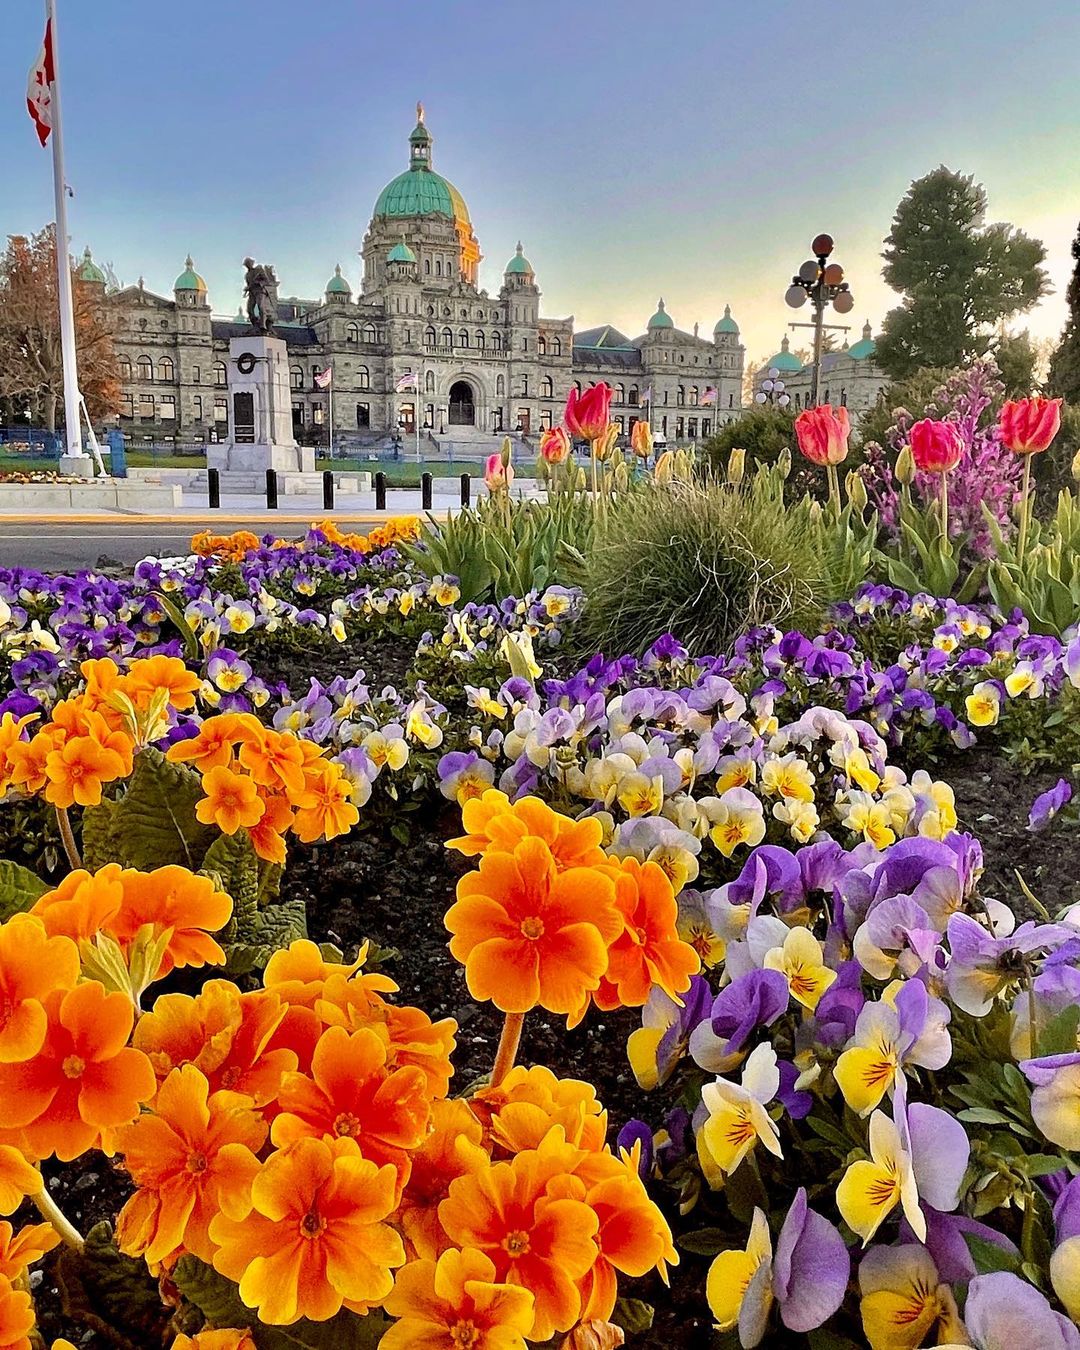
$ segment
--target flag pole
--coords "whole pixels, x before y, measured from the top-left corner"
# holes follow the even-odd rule
[[[328,388],[328,407],[329,423],[328,436],[329,458],[333,462],[334,454],[333,439],[334,421],[333,414],[334,382],[332,357],[329,364],[330,376],[330,380]]]
[[[414,391],[414,411],[415,445],[416,462],[420,463],[420,399],[421,385],[420,372],[415,376]]]
[[[56,0],[45,0],[46,16],[51,36],[54,84],[50,90],[55,211],[55,242],[58,279],[64,396],[66,453],[70,457],[83,455],[82,444],[76,347],[67,219],[61,105],[59,47],[56,14]]]

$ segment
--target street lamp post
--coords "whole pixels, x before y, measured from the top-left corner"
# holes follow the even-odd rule
[[[819,234],[813,241],[811,247],[814,257],[803,263],[785,294],[786,303],[793,308],[799,308],[809,299],[813,307],[813,319],[810,325],[814,330],[814,343],[810,398],[812,407],[818,404],[823,337],[825,308],[831,303],[839,314],[848,314],[854,306],[854,298],[844,277],[844,270],[840,264],[828,261],[835,245],[832,237],[827,234]]]
[[[762,381],[758,391],[755,396],[755,402],[762,405],[767,403],[787,407],[790,403],[790,396],[786,391],[786,384],[780,377],[779,369],[773,367],[768,370],[766,378]]]

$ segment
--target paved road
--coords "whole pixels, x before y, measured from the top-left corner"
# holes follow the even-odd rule
[[[151,554],[166,555],[186,554],[192,534],[207,528],[224,534],[243,527],[259,534],[275,528],[288,535],[300,535],[308,520],[283,512],[274,517],[268,512],[265,526],[247,520],[233,521],[219,513],[204,520],[196,516],[178,523],[156,523],[137,517],[116,521],[85,523],[0,519],[0,567],[25,566],[51,571],[63,571],[94,565],[103,556],[130,565]],[[371,524],[343,522],[341,528],[365,534]]]

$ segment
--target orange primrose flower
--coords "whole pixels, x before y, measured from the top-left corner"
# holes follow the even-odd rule
[[[0,1099],[4,1104],[4,1127],[21,1131],[29,1149],[42,1158],[54,1153],[62,1161],[70,1161],[98,1143],[101,1130],[130,1122],[154,1095],[157,1080],[145,1054],[127,1046],[135,1014],[130,1000],[123,993],[107,993],[102,985],[92,980],[68,991],[56,990],[46,998],[48,1026],[41,1050],[30,1060],[17,1064],[0,1064]]]
[[[359,812],[351,798],[351,785],[338,766],[322,759],[310,767],[305,775],[306,787],[294,800],[298,808],[292,828],[301,842],[310,843],[320,838],[330,839],[347,833],[359,820]]]
[[[297,737],[264,728],[261,739],[250,739],[242,744],[239,751],[239,761],[259,786],[275,792],[283,791],[294,796],[303,792],[305,785],[303,752]]]
[[[154,693],[161,688],[167,691],[169,704],[178,711],[185,711],[194,707],[196,694],[200,685],[199,677],[189,670],[181,658],[158,654],[133,661],[125,679],[126,689],[136,706],[141,709],[148,706]]]
[[[127,775],[131,769],[130,759],[126,760],[122,754],[91,736],[76,736],[65,741],[62,748],[52,750],[46,757],[47,783],[45,789],[46,800],[59,808],[68,808],[75,804],[85,807],[101,804],[103,786]]]
[[[172,1350],[258,1350],[248,1329],[218,1329],[199,1332],[192,1338],[181,1333],[172,1343]]]
[[[577,1148],[592,1152],[604,1149],[607,1130],[607,1116],[591,1084],[576,1079],[561,1079],[545,1066],[526,1067],[519,1065],[512,1068],[497,1088],[483,1087],[472,1098],[472,1109],[487,1123],[494,1142],[511,1154],[538,1148],[554,1124],[562,1127],[566,1140]]]
[[[576,867],[560,872],[544,840],[528,835],[509,852],[491,851],[483,856],[479,869],[458,881],[456,901],[444,919],[451,934],[450,952],[465,965],[468,990],[477,1001],[491,1000],[503,1012],[523,1013],[538,1005],[552,1012],[570,1014],[570,1025],[576,1025],[585,1011],[589,994],[598,987],[608,965],[608,948],[624,927],[615,903],[615,885],[605,869]]]
[[[35,1324],[34,1308],[29,1294],[21,1290],[14,1289],[9,1279],[0,1276],[0,1350],[31,1350],[30,1334]]]
[[[234,745],[261,739],[264,733],[262,725],[254,715],[246,713],[228,713],[214,716],[204,721],[195,737],[172,743],[165,756],[173,763],[192,763],[199,772],[205,774],[215,768],[227,768],[233,763]]]
[[[15,1283],[25,1274],[26,1270],[59,1244],[61,1238],[50,1223],[24,1226],[16,1233],[11,1224],[0,1220],[0,1276]]]
[[[286,860],[286,848],[283,834],[292,827],[294,818],[293,808],[285,797],[264,793],[260,794],[264,805],[264,812],[261,818],[249,831],[252,844],[257,855],[265,861],[283,866]]]
[[[0,927],[0,1064],[27,1060],[39,1052],[45,1039],[48,1022],[43,1002],[53,990],[74,988],[81,969],[76,944],[66,937],[50,937],[40,919],[30,914],[18,913]]]
[[[610,947],[608,972],[593,999],[602,1010],[645,1005],[652,987],[658,986],[674,1001],[689,988],[691,978],[700,968],[700,958],[694,949],[679,938],[677,931],[678,910],[671,881],[663,870],[654,862],[639,863],[635,857],[627,857],[609,868],[616,887],[616,902],[623,919],[623,932]]]
[[[33,795],[42,791],[48,781],[47,766],[48,756],[63,744],[63,733],[54,727],[45,726],[28,741],[17,741],[7,747],[6,754],[11,784],[27,795]]]
[[[534,1322],[534,1300],[529,1290],[495,1282],[495,1268],[490,1258],[478,1250],[448,1250],[435,1260],[421,1260],[409,1263],[398,1273],[394,1288],[384,1307],[397,1321],[380,1339],[381,1350],[474,1350],[527,1350],[525,1339]]]
[[[265,806],[252,779],[224,767],[215,767],[207,771],[202,779],[202,786],[206,796],[196,804],[196,816],[201,823],[216,826],[228,835],[233,835],[242,827],[256,826],[264,814]]]
[[[319,946],[308,939],[300,939],[273,953],[264,971],[263,981],[266,989],[273,989],[285,1003],[313,1008],[323,995],[324,985],[333,976],[342,976],[349,979],[361,970],[367,956],[368,944],[364,942],[352,963],[327,962]],[[372,978],[365,974],[360,977],[366,982]]]
[[[25,1197],[35,1194],[43,1188],[44,1183],[40,1172],[28,1162],[22,1151],[8,1144],[0,1144],[0,1213],[9,1214],[15,1211]]]
[[[210,1220],[219,1212],[242,1218],[249,1207],[250,1185],[260,1167],[255,1155],[265,1141],[268,1127],[261,1115],[228,1092],[210,1095],[208,1080],[193,1064],[172,1071],[160,1087],[152,1110],[113,1132],[112,1143],[139,1189],[126,1203],[116,1224],[120,1249],[130,1255],[144,1255],[148,1263],[166,1262],[184,1250],[209,1263],[214,1249],[209,1237]]]
[[[218,1271],[239,1284],[240,1298],[269,1325],[288,1325],[303,1317],[318,1321],[328,1320],[344,1306],[362,1311],[386,1298],[394,1284],[391,1270],[405,1263],[402,1240],[387,1222],[396,1204],[396,1171],[390,1165],[380,1168],[362,1156],[352,1139],[339,1139],[331,1143],[309,1138],[270,1156],[251,1183],[251,1211],[240,1221],[221,1212],[210,1222],[210,1240],[218,1246],[212,1262]]]
[[[457,1177],[489,1168],[489,1158],[483,1146],[483,1126],[466,1102],[460,1099],[435,1101],[432,1106],[432,1129],[418,1148],[411,1155],[411,1170],[397,1213],[397,1220],[408,1242],[419,1256],[433,1260],[450,1244],[439,1220],[438,1206],[448,1195],[451,1182]]]
[[[547,844],[559,870],[605,864],[610,860],[600,847],[603,831],[602,823],[594,817],[576,820],[556,812],[538,797],[524,797],[513,803],[502,791],[490,787],[480,795],[464,802],[462,817],[466,835],[450,841],[445,845],[470,857],[492,851],[511,852],[526,836],[537,836]]]

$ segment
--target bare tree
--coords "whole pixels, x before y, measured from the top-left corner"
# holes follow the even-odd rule
[[[56,429],[58,406],[62,406],[63,372],[54,230],[51,225],[33,236],[9,236],[7,249],[0,261],[0,398],[27,402],[50,432]],[[80,386],[91,419],[116,414],[120,406],[119,370],[100,285],[81,281],[72,268],[76,341]]]

